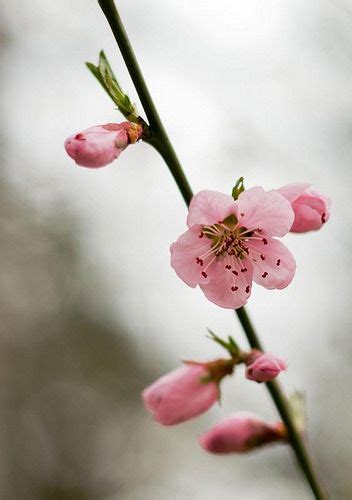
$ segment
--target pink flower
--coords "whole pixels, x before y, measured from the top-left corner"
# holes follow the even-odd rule
[[[155,420],[161,424],[166,425],[174,425],[190,419],[201,414],[210,408],[219,399],[219,390],[218,385],[222,377],[233,372],[233,364],[231,360],[217,360],[209,363],[197,363],[189,362],[184,366],[177,369],[161,377],[143,391],[142,395],[146,408],[151,411]]]
[[[78,165],[90,168],[97,168],[102,167],[110,163],[119,156],[122,151],[131,143],[135,143],[140,137],[142,133],[142,128],[138,125],[128,122],[124,122],[119,124],[111,123],[91,127],[77,134],[70,136],[65,142],[65,148],[69,156],[74,159]]]
[[[188,230],[180,236],[178,240],[171,245],[171,264],[180,278],[191,287],[199,285],[208,299],[223,308],[238,308],[245,305],[252,289],[252,280],[269,289],[283,289],[290,283],[295,273],[295,260],[287,248],[273,236],[283,237],[292,226],[294,215],[289,202],[277,192],[266,192],[260,187],[254,187],[241,193],[237,201],[228,195],[213,191],[201,191],[192,199],[187,220]]]
[[[294,211],[295,217],[293,224],[290,230],[292,232],[300,233],[320,229],[324,223],[328,220],[330,215],[329,211],[331,203],[328,198],[308,188],[310,185],[306,183],[297,183],[284,186],[276,191],[282,195],[290,202]]]
[[[245,412],[238,412],[218,423],[200,437],[199,442],[203,449],[211,453],[222,454],[237,452],[246,452],[252,449],[265,444],[286,439],[287,436],[285,428],[281,422],[274,424],[269,424],[252,414]]]
[[[287,369],[287,366],[285,362],[279,358],[267,353],[262,353],[259,351],[253,351],[246,362],[247,366],[246,373],[246,378],[258,382],[267,382],[277,377],[280,372]]]

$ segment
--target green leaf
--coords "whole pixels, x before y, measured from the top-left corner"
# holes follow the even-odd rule
[[[138,113],[135,106],[133,105],[128,96],[124,93],[113,72],[104,52],[102,50],[99,55],[98,67],[88,61],[86,65],[91,72],[97,79],[107,93],[117,106],[121,113],[130,121],[138,122]]]
[[[240,177],[237,181],[235,185],[232,190],[232,196],[234,199],[236,201],[241,193],[245,190],[244,183],[244,178],[242,177]]]

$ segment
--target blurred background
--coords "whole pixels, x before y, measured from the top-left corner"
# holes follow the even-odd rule
[[[161,158],[144,143],[128,149],[112,166],[96,171],[76,167],[63,149],[64,138],[89,126],[123,119],[83,63],[96,60],[103,47],[122,85],[144,115],[105,19],[95,0],[44,2],[39,0],[0,2],[1,127],[0,132],[0,286],[0,498],[6,500],[182,500],[186,499],[305,500],[312,498],[287,447],[278,446],[242,456],[217,457],[205,454],[197,445],[197,435],[234,410],[250,410],[272,421],[278,418],[264,387],[245,380],[241,370],[223,385],[223,403],[199,419],[168,429],[155,424],[141,406],[140,391],[157,377],[178,365],[181,359],[211,359],[222,351],[204,337],[208,326],[220,335],[232,335],[245,347],[245,339],[233,313],[207,302],[200,290],[186,287],[169,267],[169,246],[185,228],[186,208]],[[332,218],[320,233],[286,236],[285,241],[297,258],[297,275],[285,291],[276,292],[254,287],[248,308],[268,350],[288,360],[290,370],[280,378],[288,393],[303,388],[307,398],[310,445],[332,500],[352,499],[350,414],[352,410],[350,312],[351,224],[352,94],[352,5],[345,0],[310,2],[299,0],[278,1],[122,0],[117,3],[155,101],[194,190],[209,188],[230,193],[235,180],[243,174],[247,187],[258,184],[270,189],[295,181],[307,181],[332,198]]]

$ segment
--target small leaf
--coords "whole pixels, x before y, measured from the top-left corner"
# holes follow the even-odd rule
[[[306,427],[306,404],[304,392],[296,391],[289,398],[289,402],[292,416],[297,427],[300,432],[304,434]]]
[[[102,50],[99,55],[99,62],[97,66],[89,62],[86,63],[87,67],[100,83],[104,89],[117,106],[121,113],[130,121],[138,122],[138,113],[135,106],[131,102],[128,96],[124,93],[113,72],[104,52]]]
[[[219,337],[215,334],[208,328],[208,333],[209,331],[210,336],[207,337],[209,338],[220,345],[226,350],[227,350],[232,357],[238,357],[240,353],[240,350],[238,346],[234,340],[230,335],[228,338],[228,342],[227,342]]]
[[[240,177],[237,181],[235,185],[232,190],[232,196],[234,199],[236,201],[241,193],[245,190],[244,185],[244,178],[242,177]]]

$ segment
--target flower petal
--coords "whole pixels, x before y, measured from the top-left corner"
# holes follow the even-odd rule
[[[200,237],[202,226],[198,226],[198,231],[196,232],[197,227],[193,227],[193,230],[188,230],[179,237],[177,241],[172,244],[170,248],[171,256],[171,265],[174,269],[179,277],[189,286],[194,287],[200,283],[206,283],[210,280],[206,277],[202,276],[202,266],[196,260],[211,248],[211,241],[206,236]]]
[[[270,236],[284,236],[291,228],[294,218],[294,214],[290,203],[281,195],[274,191],[266,192],[262,187],[253,187],[241,193],[238,199],[238,208],[237,217],[241,226],[251,229],[259,228]]]
[[[283,196],[291,203],[292,203],[308,189],[310,185],[309,183],[293,183],[286,185],[276,190],[278,192]]]
[[[247,258],[237,263],[233,259],[229,260],[225,259],[219,259],[212,265],[211,272],[211,278],[208,284],[200,284],[201,289],[208,299],[221,307],[225,308],[236,309],[246,304],[251,292],[251,288],[253,277],[253,265]],[[231,265],[230,269],[226,268],[225,265]]]
[[[254,269],[254,281],[268,289],[283,289],[291,282],[295,273],[296,266],[294,258],[286,246],[276,239],[266,238],[261,241],[251,241],[248,246]]]
[[[219,192],[208,190],[201,191],[192,198],[189,209],[189,213],[187,219],[187,224],[189,228],[196,224],[207,225],[211,225],[223,220],[230,215],[236,213],[236,204],[231,196]]]

